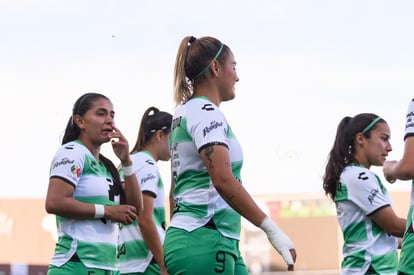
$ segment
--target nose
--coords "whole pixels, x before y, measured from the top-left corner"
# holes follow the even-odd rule
[[[114,123],[114,119],[111,115],[107,115],[105,121],[105,123],[107,123],[111,125],[112,126],[116,125]]]
[[[390,143],[388,143],[386,148],[387,152],[388,152],[392,151],[392,147]]]

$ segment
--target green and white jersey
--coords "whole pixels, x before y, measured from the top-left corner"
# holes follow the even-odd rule
[[[412,274],[414,270],[414,230],[413,226],[414,192],[414,179],[412,182],[411,195],[410,206],[409,211],[407,216],[406,231],[403,240],[401,250],[400,260],[398,270],[407,274]],[[413,138],[414,134],[414,99],[412,99],[409,105],[406,117],[406,124],[404,140],[408,138]]]
[[[119,224],[103,219],[90,219],[82,220],[72,219],[56,216],[57,225],[58,241],[56,245],[55,253],[51,261],[51,265],[61,266],[69,260],[73,255],[76,252],[84,265],[91,268],[98,268],[108,270],[117,270],[117,250],[119,230]],[[115,188],[114,182],[110,173],[103,164],[96,160],[89,150],[79,140],[62,145],[57,151],[51,164],[50,174],[50,178],[59,178],[74,186],[73,198],[79,201],[92,204],[114,205],[119,204],[119,189]]]
[[[350,165],[345,168],[340,177],[341,189],[337,191],[336,198],[336,205],[338,221],[342,230],[344,242],[343,247],[343,258],[341,270],[341,274],[364,274],[371,267],[379,274],[397,274],[398,255],[397,254],[398,241],[396,237],[391,236],[376,224],[369,216],[382,208],[392,206],[392,201],[386,189],[382,184],[378,176],[368,169],[362,166],[356,165]]]
[[[154,207],[153,218],[162,244],[165,237],[166,221],[164,187],[157,164],[152,155],[146,151],[141,151],[130,155],[133,162],[135,172],[142,192],[152,195],[154,198]],[[120,265],[120,273],[129,273],[144,272],[152,260],[153,256],[146,244],[143,237],[137,221],[135,221],[131,224],[122,226],[120,234],[120,245],[119,249]]]
[[[172,163],[172,175],[175,186],[173,192],[175,207],[170,225],[190,232],[205,225],[212,219],[218,230],[223,236],[239,240],[240,234],[240,215],[229,206],[217,192],[199,154],[202,149],[210,145],[222,145],[228,148],[233,174],[241,183],[240,172],[242,166],[243,156],[241,148],[221,110],[205,97],[198,97],[190,100],[176,110],[173,119],[169,143]]]

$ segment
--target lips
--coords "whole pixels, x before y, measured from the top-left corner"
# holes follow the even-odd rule
[[[102,132],[106,134],[112,133],[113,131],[113,129],[111,128],[107,128],[109,129],[103,129]]]

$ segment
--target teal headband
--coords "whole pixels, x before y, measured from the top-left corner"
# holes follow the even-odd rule
[[[376,118],[369,124],[363,129],[361,133],[364,134],[370,130],[381,118],[382,117],[378,117]]]
[[[212,61],[216,60],[222,51],[224,45],[222,43],[217,53],[214,57],[205,68],[194,77],[194,79],[196,79],[203,75],[206,71],[210,68],[211,64]]]

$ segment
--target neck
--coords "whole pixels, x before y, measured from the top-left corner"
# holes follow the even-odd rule
[[[144,147],[142,151],[145,151],[151,154],[155,161],[158,161],[158,156],[154,147],[153,149],[151,146],[148,146]]]
[[[84,140],[80,138],[78,140],[82,142],[88,149],[95,158],[97,160],[99,160],[100,148],[102,146],[98,145],[95,145],[91,142]]]
[[[207,98],[217,106],[219,106],[221,102],[221,98],[220,100],[218,89],[213,85],[207,83],[196,87],[194,90],[193,97],[203,96]]]

